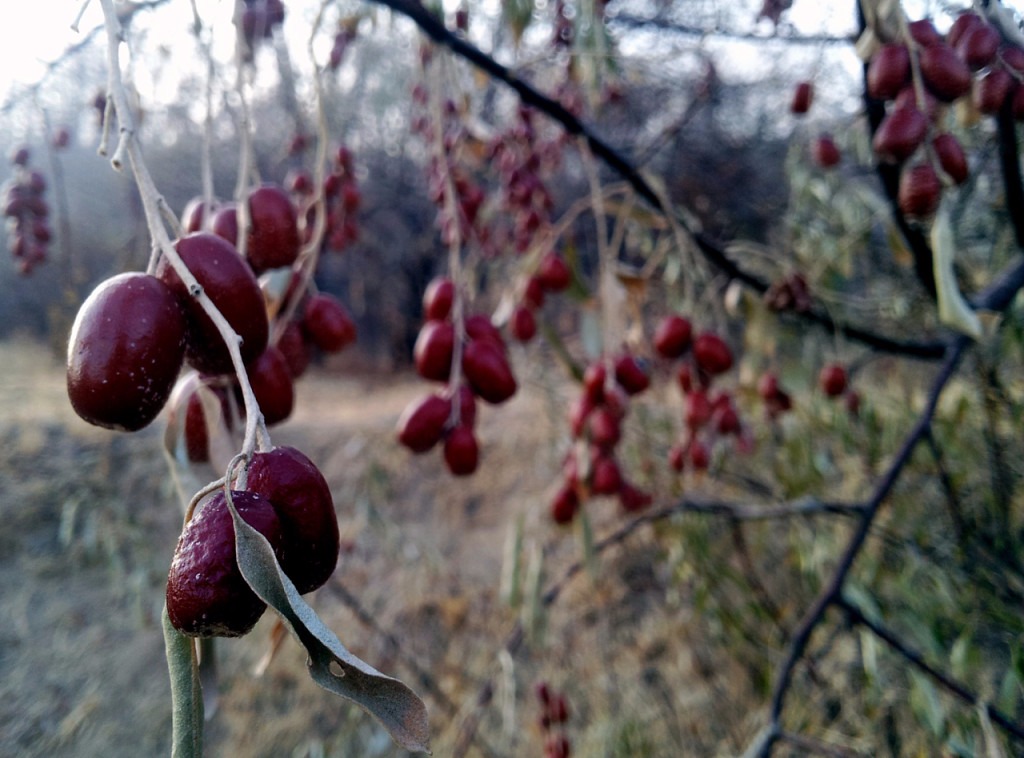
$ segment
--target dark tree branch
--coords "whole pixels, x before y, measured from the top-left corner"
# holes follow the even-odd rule
[[[620,13],[606,16],[606,23],[613,26],[621,26],[633,29],[653,28],[659,30],[687,36],[721,38],[745,42],[774,43],[789,45],[851,44],[854,40],[847,36],[825,35],[804,35],[792,33],[766,35],[762,34],[741,33],[718,27],[708,28],[674,22],[665,18],[636,16],[631,14]]]
[[[722,244],[703,232],[691,229],[685,220],[666,207],[659,196],[638,170],[615,149],[596,134],[583,122],[558,102],[548,97],[472,44],[451,32],[417,0],[371,0],[409,18],[430,38],[514,90],[525,104],[535,108],[561,124],[568,133],[584,138],[592,153],[628,182],[635,192],[662,215],[671,216],[689,233],[707,261],[731,280],[739,281],[760,294],[766,292],[770,284],[744,269],[727,255]],[[841,334],[849,339],[867,345],[877,351],[930,360],[940,359],[947,351],[950,343],[940,340],[926,342],[894,339],[865,329],[838,323],[822,309],[812,309],[799,315],[831,332]]]
[[[1004,184],[1006,206],[1010,221],[1013,226],[1018,247],[1024,250],[1024,186],[1021,175],[1019,150],[1016,133],[1016,122],[1013,105],[1014,98],[1006,97],[997,117],[1000,166]]]
[[[845,612],[852,622],[865,626],[876,636],[881,639],[904,658],[961,700],[973,706],[983,705],[990,719],[1019,741],[1024,742],[1024,725],[1017,724],[1009,717],[988,703],[983,704],[979,696],[962,683],[926,662],[921,654],[904,643],[897,634],[869,618],[845,596],[839,595],[834,603]]]

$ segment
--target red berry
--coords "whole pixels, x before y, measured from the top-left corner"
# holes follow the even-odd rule
[[[617,358],[615,362],[615,377],[617,382],[627,394],[634,395],[646,390],[650,384],[650,377],[645,365],[633,355],[626,353]]]
[[[685,420],[686,426],[691,430],[696,430],[702,427],[710,421],[712,416],[713,409],[705,391],[699,390],[695,390],[687,395],[686,401]]]
[[[1011,96],[1017,86],[1013,77],[1006,69],[999,67],[993,67],[989,72],[975,82],[973,96],[974,102],[979,111],[988,114],[997,114],[1007,97]]]
[[[467,335],[471,340],[480,340],[489,342],[503,353],[507,350],[505,341],[499,329],[493,325],[489,317],[483,314],[473,314],[464,320],[464,328]]]
[[[191,234],[177,241],[176,250],[203,290],[242,340],[240,348],[243,361],[248,363],[260,356],[268,342],[268,322],[263,295],[251,270],[239,256],[233,246],[218,236],[203,232]],[[230,356],[220,333],[164,257],[157,266],[157,274],[177,295],[184,308],[189,323],[186,359],[193,367],[206,374],[222,374],[234,371]]]
[[[798,83],[794,90],[790,108],[791,112],[795,114],[803,114],[807,113],[813,101],[813,86],[811,82],[805,81]]]
[[[681,316],[673,314],[665,317],[659,324],[655,331],[653,339],[653,345],[656,351],[665,358],[671,359],[681,357],[690,346],[692,334],[692,327],[690,321]]]
[[[847,376],[844,367],[838,364],[833,363],[823,367],[819,375],[819,382],[823,392],[829,397],[836,398],[843,394],[847,387]]]
[[[872,57],[869,64],[866,78],[867,90],[872,97],[884,100],[891,100],[895,98],[906,84],[910,81],[911,69],[910,54],[905,45],[892,43],[882,46]]]
[[[698,367],[710,375],[716,375],[726,372],[732,367],[733,361],[732,352],[726,343],[716,334],[706,331],[697,337],[693,346],[693,354]]]
[[[258,359],[247,367],[247,373],[252,389],[265,421],[268,426],[274,425],[287,419],[291,414],[294,407],[294,384],[287,362],[282,353],[275,347],[269,346]]]
[[[302,321],[303,328],[312,343],[325,352],[339,352],[357,339],[356,326],[345,306],[334,296],[321,292],[310,297],[305,306]]]
[[[172,625],[183,634],[201,637],[217,636],[236,637],[248,633],[266,609],[266,605],[246,583],[236,562],[234,526],[223,491],[218,491],[212,498],[199,507],[180,535],[170,568],[166,592],[166,609]],[[232,502],[243,520],[262,534],[278,550],[281,539],[281,523],[270,501],[250,492],[232,491]]]
[[[475,436],[470,426],[461,424],[452,429],[446,437],[444,445],[444,460],[450,472],[457,476],[463,476],[471,474],[477,469],[479,458],[479,447]]]
[[[689,459],[695,470],[702,471],[707,469],[710,464],[710,452],[706,444],[699,440],[695,439],[691,441],[689,448]]]
[[[523,305],[518,305],[513,312],[511,320],[511,329],[513,337],[520,342],[528,342],[536,336],[537,330],[537,326],[536,319],[531,309]]]
[[[451,400],[435,393],[409,403],[398,420],[397,429],[399,442],[415,453],[423,453],[429,450],[440,441],[451,414]]]
[[[487,402],[494,404],[500,404],[513,396],[518,388],[506,355],[489,339],[472,339],[463,347],[462,368],[468,382],[475,393]]]
[[[934,213],[938,206],[940,201],[942,185],[930,163],[922,163],[903,170],[900,178],[898,192],[898,203],[901,210],[906,215],[916,217],[927,217]]]
[[[246,246],[246,255],[255,272],[259,273],[265,270],[289,266],[297,259],[300,245],[295,208],[286,192],[278,186],[266,184],[255,189],[248,195],[249,231]]]
[[[814,160],[821,167],[826,169],[835,167],[841,160],[841,154],[837,145],[831,135],[826,134],[820,136],[815,140],[812,150]]]
[[[928,121],[922,112],[915,107],[896,107],[884,118],[874,136],[872,145],[875,153],[883,160],[896,163],[902,162],[912,154],[924,140],[928,129]]]
[[[620,504],[625,511],[630,512],[637,512],[645,509],[653,503],[653,497],[649,494],[624,481],[620,487],[619,494]]]
[[[571,282],[571,272],[565,261],[558,253],[551,251],[544,255],[539,264],[535,275],[546,290],[553,292],[561,292],[567,289]]]
[[[592,462],[591,479],[591,491],[598,495],[610,495],[618,493],[621,483],[621,476],[619,467],[614,458],[606,455],[600,455]]]
[[[936,97],[945,102],[951,102],[970,91],[972,79],[970,70],[947,43],[923,48],[919,52],[919,63],[922,76],[927,87]]]
[[[961,184],[967,179],[969,172],[966,156],[958,140],[951,133],[942,133],[935,136],[932,140],[932,147],[944,172],[957,184]]]
[[[969,68],[976,70],[986,67],[994,61],[1002,39],[998,31],[988,24],[983,22],[971,29],[961,38],[956,46],[956,51]]]
[[[238,228],[237,209],[233,203],[227,203],[214,213],[211,232],[215,234],[228,242],[233,246],[238,245]]]
[[[941,34],[937,31],[933,23],[930,19],[921,19],[909,23],[909,30],[912,37],[917,44],[923,47],[934,45],[941,44],[945,41]]]
[[[579,509],[580,505],[579,498],[574,487],[568,484],[564,484],[560,488],[551,502],[550,507],[551,516],[553,521],[558,524],[567,524],[572,521]]]
[[[423,296],[423,305],[424,317],[429,320],[443,320],[449,317],[455,294],[455,289],[453,281],[446,277],[439,277],[432,280],[428,285]]]
[[[300,323],[292,320],[285,328],[278,339],[277,346],[286,361],[289,371],[293,378],[298,378],[304,374],[308,367],[311,358],[308,344]]]
[[[125,273],[106,280],[91,293],[79,310],[70,334],[67,358],[67,392],[76,414],[89,423],[106,428],[135,431],[149,424],[160,412],[168,398],[181,367],[185,348],[186,320],[175,294],[158,278],[142,273]]]
[[[615,447],[621,438],[621,419],[606,407],[602,406],[597,408],[589,415],[587,427],[589,431],[589,441],[600,450],[609,451]]]
[[[281,525],[281,566],[302,595],[323,585],[335,569],[339,551],[339,527],[330,488],[320,471],[308,457],[294,447],[276,447],[269,451],[255,454],[250,465],[247,486],[249,491],[268,500],[276,511]]]
[[[522,300],[525,305],[537,310],[543,306],[545,298],[545,289],[541,281],[536,275],[528,279],[524,290]]]
[[[455,334],[453,325],[447,321],[426,321],[420,331],[414,347],[414,362],[418,373],[424,378],[436,381],[447,381],[450,375],[454,348]]]
[[[780,387],[777,375],[771,371],[766,371],[760,376],[757,386],[757,390],[760,397],[765,400],[770,400],[779,394]]]

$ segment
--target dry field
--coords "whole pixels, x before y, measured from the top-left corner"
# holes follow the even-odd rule
[[[332,580],[312,597],[313,605],[348,647],[380,670],[401,677],[425,698],[432,717],[434,755],[541,756],[543,740],[532,686],[540,676],[568,692],[573,714],[568,729],[576,755],[656,756],[731,754],[751,735],[738,718],[712,718],[746,685],[726,668],[713,673],[685,642],[694,622],[685,591],[662,570],[664,546],[647,526],[572,578],[546,616],[538,619],[529,600],[513,608],[501,593],[510,533],[521,524],[524,590],[551,585],[580,557],[579,540],[547,522],[546,509],[561,459],[560,420],[568,396],[526,376],[522,394],[501,409],[483,408],[480,417],[484,461],[479,475],[461,481],[444,474],[437,453],[413,458],[393,442],[393,425],[404,404],[423,389],[415,378],[328,365],[302,379],[295,417],[272,432],[276,444],[296,444],[320,465],[332,487],[342,528],[343,556]],[[65,400],[61,365],[41,346],[17,342],[0,345],[0,505],[4,522],[0,547],[0,754],[15,756],[149,756],[169,753],[170,705],[159,620],[166,571],[180,524],[180,509],[161,446],[162,423],[130,436],[90,428],[74,416]],[[269,613],[248,638],[216,644],[217,694],[206,732],[209,756],[387,756],[404,754],[358,709],[318,689],[306,676],[302,650],[288,638],[261,674],[254,671],[269,648],[274,621]],[[594,509],[594,531],[599,537],[623,523],[612,503]],[[513,656],[501,651],[519,618],[531,632]]]

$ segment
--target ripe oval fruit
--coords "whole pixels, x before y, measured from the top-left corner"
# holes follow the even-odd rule
[[[561,292],[567,289],[571,282],[571,271],[562,257],[553,250],[544,255],[538,266],[535,276],[541,283],[546,290],[553,292]]]
[[[296,321],[290,321],[281,334],[276,345],[284,357],[293,378],[298,378],[304,374],[308,367],[311,359],[310,350],[303,332],[302,326]]]
[[[198,232],[180,239],[174,247],[205,293],[242,339],[240,347],[243,362],[252,362],[265,350],[268,339],[268,320],[262,293],[252,272],[230,243],[213,234]],[[195,369],[208,374],[225,374],[233,371],[230,355],[218,330],[166,259],[162,258],[156,273],[177,295],[184,308],[188,322],[186,359]]]
[[[106,280],[91,293],[79,310],[70,334],[67,358],[67,392],[76,414],[89,423],[106,428],[133,431],[143,428],[159,414],[169,396],[181,367],[185,349],[186,319],[175,294],[158,278],[142,273],[125,273]]]
[[[269,345],[258,359],[247,367],[248,376],[253,392],[263,414],[265,423],[269,426],[282,422],[290,416],[294,407],[294,385],[287,361],[279,349]]]
[[[958,185],[966,181],[969,171],[967,160],[962,147],[956,137],[949,133],[943,133],[934,137],[931,143],[943,171]]]
[[[511,331],[514,338],[521,342],[529,342],[536,336],[537,330],[537,326],[536,319],[531,309],[521,304],[514,309],[511,319]]]
[[[269,269],[290,266],[297,258],[300,245],[295,209],[286,193],[279,186],[266,184],[255,189],[248,196],[248,206],[250,226],[246,246],[246,257],[257,274]]]
[[[500,348],[487,339],[472,339],[464,347],[462,361],[462,368],[468,382],[476,394],[487,402],[493,404],[500,404],[513,396],[518,388],[506,356]]]
[[[277,514],[281,527],[281,566],[302,595],[324,585],[336,567],[340,544],[338,523],[330,488],[320,471],[307,456],[295,448],[284,446],[254,455],[249,470],[247,486],[249,491],[269,501]]]
[[[927,87],[937,98],[946,102],[951,102],[970,91],[972,78],[970,70],[947,43],[923,48],[919,52],[919,62],[922,76]]]
[[[977,70],[989,65],[994,61],[1002,39],[998,31],[987,23],[982,22],[965,33],[956,46],[956,50],[965,63],[972,69]]]
[[[606,455],[599,455],[592,464],[590,489],[592,493],[599,495],[612,495],[618,492],[622,482],[621,472],[617,463],[613,457]]]
[[[819,383],[825,395],[832,398],[840,397],[846,389],[847,385],[847,375],[845,369],[839,364],[832,363],[823,367],[819,375]]]
[[[409,404],[403,412],[398,421],[397,428],[399,442],[415,453],[425,453],[440,441],[451,413],[451,400],[436,394],[431,394]]]
[[[170,568],[166,593],[166,607],[172,625],[183,634],[200,637],[220,636],[237,637],[248,633],[265,611],[266,605],[246,583],[236,562],[233,521],[223,491],[219,491],[198,509],[181,533]],[[232,491],[232,502],[243,520],[262,534],[276,550],[281,538],[281,523],[270,501],[250,492]]]
[[[898,163],[903,161],[915,151],[925,138],[928,128],[928,121],[919,109],[912,107],[898,107],[891,111],[882,121],[873,139],[873,151],[883,160]]]
[[[706,332],[697,337],[693,346],[693,353],[698,367],[710,375],[716,375],[726,372],[732,367],[733,357],[730,349],[726,343],[714,333]]]
[[[798,83],[795,87],[790,107],[791,112],[798,115],[807,113],[813,101],[813,86],[811,82],[804,81]]]
[[[938,207],[942,189],[941,183],[930,163],[921,163],[903,171],[900,177],[898,192],[898,204],[902,212],[908,216],[921,217],[930,216]]]
[[[923,47],[940,44],[944,42],[942,35],[938,32],[933,23],[930,19],[920,19],[912,22],[908,25],[911,36],[917,44]]]
[[[659,324],[655,331],[653,339],[653,345],[656,351],[665,358],[671,359],[681,357],[690,346],[692,335],[692,326],[689,320],[681,316],[673,314],[664,318]]]
[[[986,114],[997,114],[1006,99],[1017,86],[1011,74],[1003,68],[993,67],[988,73],[976,82],[974,86],[973,97],[974,102],[979,111]]]
[[[455,289],[453,281],[446,277],[437,277],[428,284],[423,296],[423,305],[424,317],[428,320],[444,320],[449,316],[455,295]]]
[[[834,167],[840,163],[841,159],[841,153],[832,136],[826,134],[818,137],[812,145],[812,152],[814,161],[821,167],[826,169]]]
[[[650,378],[645,365],[647,361],[641,361],[629,353],[622,355],[616,359],[614,367],[616,381],[628,395],[635,395],[647,389],[650,384]]]
[[[910,80],[911,69],[910,54],[906,47],[901,44],[885,44],[872,57],[868,67],[866,80],[868,93],[873,97],[884,100],[893,100],[900,91]]]
[[[413,355],[417,372],[424,378],[436,381],[447,381],[450,374],[454,348],[455,335],[453,325],[447,321],[430,320],[426,322],[421,329],[415,343]]]
[[[711,420],[713,412],[713,408],[706,393],[701,390],[696,390],[687,395],[684,418],[686,425],[689,429],[694,431],[702,427]]]
[[[460,424],[452,429],[445,439],[444,446],[444,459],[447,467],[452,474],[458,476],[465,476],[474,473],[478,467],[479,457],[479,449],[477,441],[471,427],[467,425]]]
[[[321,292],[309,297],[303,312],[302,325],[311,342],[322,351],[331,353],[340,351],[357,339],[356,326],[349,313],[340,300],[329,294]]]
[[[234,203],[227,203],[214,213],[212,225],[212,232],[228,242],[233,246],[238,245],[238,228],[237,209]]]

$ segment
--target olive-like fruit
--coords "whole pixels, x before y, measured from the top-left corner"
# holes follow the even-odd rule
[[[245,252],[250,265],[257,274],[269,269],[290,266],[297,258],[300,246],[296,211],[286,192],[278,186],[267,184],[254,189],[248,196],[249,228]]]
[[[86,422],[106,428],[133,431],[146,427],[160,412],[169,396],[181,367],[185,349],[186,321],[181,305],[170,288],[156,277],[141,273],[124,273],[106,280],[91,293],[79,310],[70,334],[67,358],[67,391],[73,408]]]
[[[339,352],[357,339],[356,324],[342,302],[330,294],[321,292],[310,297],[305,306],[302,321],[303,328],[312,343],[321,350],[330,353]]]
[[[268,344],[268,320],[263,295],[252,271],[230,243],[214,234],[200,232],[187,235],[176,242],[176,250],[205,293],[242,340],[240,347],[243,362],[248,363],[258,358]],[[230,354],[220,333],[166,259],[162,258],[156,273],[177,295],[184,308],[189,322],[186,361],[201,372],[213,375],[229,373],[233,370]]]
[[[301,594],[307,593],[323,585],[335,569],[338,558],[340,541],[338,523],[330,488],[320,471],[308,457],[293,447],[282,446],[254,455],[249,470],[247,486],[248,490],[270,501],[279,518],[281,526],[281,566]]]

